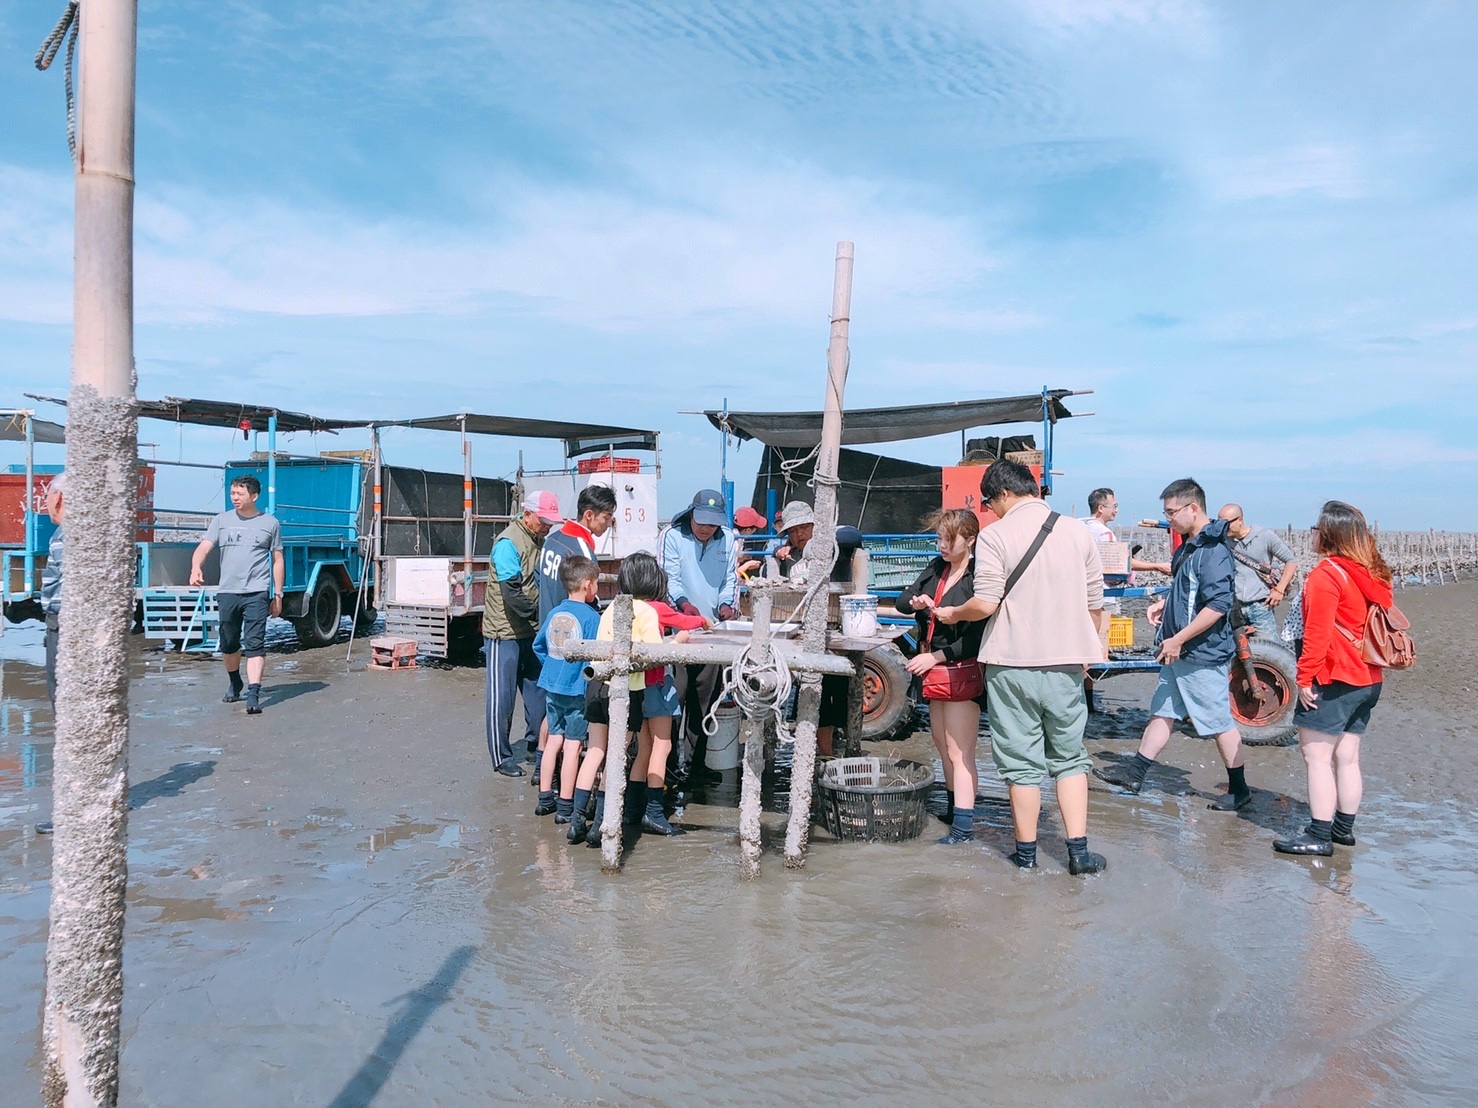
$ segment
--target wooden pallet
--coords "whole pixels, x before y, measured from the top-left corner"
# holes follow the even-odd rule
[[[385,604],[382,609],[385,621],[386,636],[395,636],[413,639],[418,644],[420,654],[434,658],[446,658],[448,651],[448,615],[445,608],[437,607],[391,604]]]
[[[417,663],[417,644],[416,639],[396,636],[384,635],[370,639],[371,657],[369,665],[370,669],[389,670],[414,668]]]

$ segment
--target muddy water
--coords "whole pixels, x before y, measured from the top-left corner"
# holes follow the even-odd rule
[[[566,845],[550,820],[532,817],[533,789],[489,774],[481,730],[482,671],[455,667],[369,674],[340,647],[272,656],[268,710],[258,718],[221,704],[219,662],[136,650],[124,1074],[125,1103],[383,1105],[594,1102],[919,1102],[952,1096],[990,1103],[1345,1104],[1468,1103],[1478,1082],[1475,822],[1476,696],[1470,661],[1478,588],[1467,584],[1404,594],[1422,636],[1419,669],[1392,677],[1367,743],[1361,845],[1326,862],[1276,858],[1269,841],[1306,815],[1296,751],[1254,750],[1248,764],[1258,800],[1238,818],[1205,809],[1222,780],[1211,745],[1178,738],[1139,799],[1093,792],[1092,843],[1111,860],[1108,874],[1084,881],[1065,875],[1060,826],[1049,804],[1038,874],[1011,870],[1005,792],[987,771],[973,846],[815,844],[803,872],[783,869],[783,813],[767,812],[765,872],[753,883],[738,879],[736,795],[718,788],[686,809],[684,839],[640,841],[619,878],[600,875],[596,851]],[[35,1102],[51,841],[31,828],[50,815],[51,720],[32,636],[12,629],[0,643],[0,1063],[10,1103]],[[1143,721],[1148,678],[1109,681],[1090,745],[1100,759],[1128,755]],[[895,749],[926,760],[932,748],[918,736]]]

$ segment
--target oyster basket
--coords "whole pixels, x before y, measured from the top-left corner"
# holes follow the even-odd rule
[[[934,768],[912,761],[882,757],[833,758],[821,768],[817,781],[818,821],[837,839],[851,841],[901,842],[919,837],[928,819],[925,802],[935,783]]]

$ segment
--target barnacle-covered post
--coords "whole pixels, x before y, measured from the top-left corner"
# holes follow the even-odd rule
[[[807,587],[816,586],[804,617],[802,637],[804,651],[815,654],[825,652],[830,601],[828,583],[836,557],[837,500],[836,495],[844,393],[848,367],[848,339],[854,244],[844,241],[837,248],[826,389],[820,445],[814,470],[816,527],[804,555],[804,579]],[[809,831],[821,689],[820,674],[812,672],[803,678],[798,699],[790,810],[785,849],[787,867],[797,868],[804,864]]]
[[[603,822],[601,828],[602,870],[610,874],[619,871],[622,846],[622,818],[627,782],[627,746],[629,741],[628,722],[631,691],[628,677],[634,667],[631,658],[633,614],[633,600],[629,594],[617,594],[612,604],[613,636],[611,663],[614,672],[609,688],[609,721],[604,785],[606,796]]]
[[[761,787],[764,763],[764,719],[757,719],[746,712],[741,725],[744,753],[741,770],[741,788],[739,822],[739,834],[741,853],[741,873],[746,879],[758,876],[761,851]],[[770,624],[773,606],[772,582],[756,581],[750,586],[753,602],[751,652],[756,668],[763,668],[771,662]]]
[[[43,1020],[43,1104],[73,1106],[115,1105],[118,1100],[126,884],[129,636],[132,611],[137,465],[133,298],[134,144],[137,0],[89,0],[80,7],[81,68],[75,174],[74,313],[67,449],[65,578],[62,583],[56,701],[54,852]],[[60,30],[80,10],[72,4]]]

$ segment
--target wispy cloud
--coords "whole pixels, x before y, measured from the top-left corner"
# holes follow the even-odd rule
[[[1359,154],[1353,146],[1333,143],[1311,143],[1272,152],[1253,154],[1215,161],[1208,165],[1212,194],[1216,200],[1226,202],[1312,197],[1340,200],[1358,199],[1367,192],[1366,173]]]
[[[551,318],[579,326],[621,330],[677,322],[790,322],[816,318],[828,308],[830,247],[849,234],[862,242],[880,320],[910,321],[920,314],[958,330],[1020,329],[1033,323],[1028,312],[963,309],[935,303],[934,296],[971,284],[994,263],[965,219],[899,203],[883,184],[838,178],[804,165],[760,169],[736,164],[661,159],[629,166],[637,187],[551,186],[535,180],[504,179],[486,187],[484,217],[467,226],[404,217],[372,219],[342,209],[294,208],[277,199],[172,189],[142,193],[137,216],[138,307],[143,320],[199,323],[234,313],[353,316],[399,313],[456,314],[488,309]],[[62,322],[70,311],[68,180],[11,169],[3,171],[17,201],[0,216],[0,256],[8,264],[0,315],[35,322]]]

